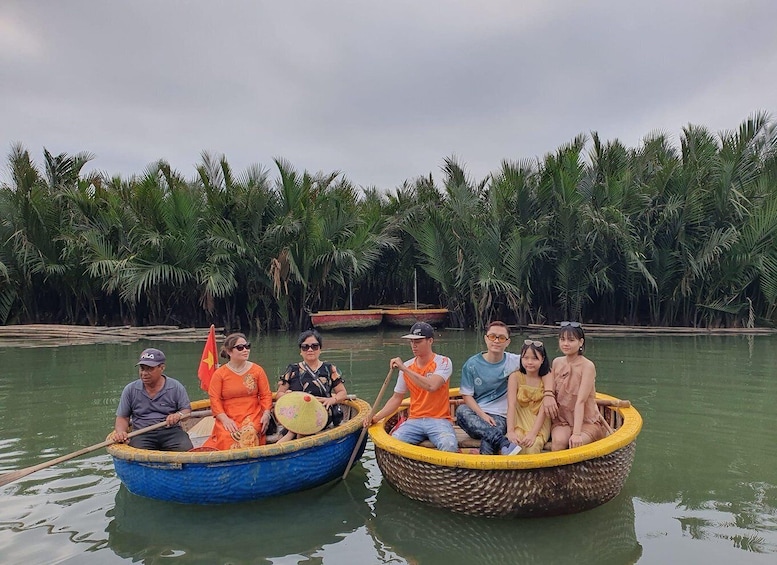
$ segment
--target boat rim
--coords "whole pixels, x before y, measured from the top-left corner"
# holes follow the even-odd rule
[[[384,308],[382,313],[391,315],[396,313],[400,314],[411,313],[432,314],[436,314],[449,313],[449,310],[445,308],[429,308],[425,309],[403,308]]]
[[[623,416],[623,424],[612,434],[605,438],[580,447],[553,452],[545,452],[538,454],[520,454],[512,456],[471,454],[446,452],[410,444],[394,438],[385,431],[385,422],[392,414],[369,427],[369,434],[376,448],[399,456],[440,466],[485,470],[546,468],[572,464],[601,457],[614,452],[634,442],[642,427],[642,419],[638,411],[633,407],[620,407],[610,406]],[[597,392],[597,399],[617,401],[615,397]],[[452,388],[449,393],[451,397],[459,395],[459,388]],[[409,407],[409,399],[405,399],[398,410]]]
[[[311,316],[344,315],[359,315],[366,316],[364,315],[375,316],[382,316],[382,311],[374,310],[335,310],[331,311],[319,311],[310,313]]]
[[[358,410],[351,418],[337,427],[325,430],[316,434],[286,442],[253,447],[219,451],[205,451],[175,452],[134,448],[126,444],[115,443],[107,447],[107,451],[115,458],[128,461],[175,464],[188,463],[204,464],[222,462],[235,462],[245,460],[262,459],[285,454],[290,454],[326,444],[348,436],[362,429],[363,423],[371,409],[370,405],[361,398],[347,399],[344,403]],[[192,410],[208,408],[211,402],[207,399],[192,402]]]

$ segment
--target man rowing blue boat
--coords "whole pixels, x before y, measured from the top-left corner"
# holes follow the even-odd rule
[[[189,435],[180,427],[180,421],[191,412],[191,404],[185,388],[180,382],[164,374],[166,358],[164,352],[150,347],[142,352],[137,364],[139,375],[138,379],[130,383],[123,389],[117,410],[113,437],[115,441],[123,443],[128,441],[128,432],[130,425],[137,430],[165,421],[168,426],[129,439],[129,445],[136,448],[170,451],[187,451],[193,448]]]

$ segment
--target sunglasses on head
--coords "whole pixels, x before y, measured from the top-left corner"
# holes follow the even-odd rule
[[[241,352],[245,350],[250,350],[251,346],[250,343],[244,343],[246,344],[241,344],[235,345],[233,349],[235,349]]]
[[[302,344],[300,345],[300,349],[304,351],[308,351],[311,350],[316,351],[320,349],[320,344],[318,343],[313,343],[311,344]]]
[[[533,340],[529,339],[525,339],[524,341],[524,345],[533,345],[536,347],[540,348],[544,347],[544,345],[542,341]]]
[[[506,336],[490,333],[486,335],[486,337],[489,341],[494,342],[503,343],[509,340],[510,338]]]
[[[567,327],[567,326],[575,328],[580,328],[581,326],[582,325],[578,322],[568,321],[564,321],[560,322],[560,327]]]

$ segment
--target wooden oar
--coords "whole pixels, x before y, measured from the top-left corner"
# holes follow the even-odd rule
[[[631,407],[631,404],[629,400],[624,400],[616,399],[612,400],[608,399],[596,399],[597,406],[609,406],[618,408],[622,408]]]
[[[115,440],[110,439],[99,443],[62,456],[37,465],[10,472],[0,475],[0,487],[4,486],[12,482],[45,468],[58,464],[116,443]],[[166,420],[132,432],[128,434],[128,439],[145,433],[151,431],[165,427],[167,425]],[[183,415],[181,420],[191,417],[200,417],[210,415],[211,411],[207,411],[195,412]]]
[[[393,368],[390,369],[379,392],[367,417],[370,421],[375,413],[379,403],[390,381],[393,372]],[[354,462],[356,456],[367,431],[367,427],[363,427],[349,460],[346,468],[342,477],[344,481]]]
[[[615,408],[622,408],[631,407],[631,404],[629,400],[613,399],[615,400],[605,399],[596,399],[597,406],[607,406]],[[608,436],[614,433],[613,429],[601,413],[600,412],[599,417],[606,428],[608,432]]]

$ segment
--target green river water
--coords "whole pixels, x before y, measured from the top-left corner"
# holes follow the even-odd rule
[[[587,355],[597,364],[597,390],[631,401],[645,419],[632,471],[619,497],[589,512],[555,518],[503,520],[459,516],[408,500],[383,481],[370,444],[347,478],[313,490],[253,503],[215,507],[183,506],[139,498],[127,492],[116,477],[110,456],[103,450],[45,469],[0,489],[0,564],[100,564],[123,563],[170,564],[323,564],[592,563],[603,564],[740,563],[777,563],[777,432],[774,425],[777,396],[777,336],[589,337]],[[0,348],[0,472],[27,467],[102,441],[111,429],[120,391],[136,374],[134,364],[142,347],[157,346],[168,354],[167,373],[185,383],[193,400],[203,397],[195,373],[203,343],[145,342],[37,348]],[[411,357],[408,345],[398,337],[403,331],[381,330],[374,332],[324,335],[323,359],[336,363],[345,376],[348,390],[372,403],[385,377],[391,356]],[[298,359],[295,335],[275,334],[253,338],[252,360],[262,365],[273,381],[287,363]],[[482,335],[471,332],[441,331],[434,349],[452,358],[455,368],[452,385],[459,386],[459,369],[466,358],[483,348]],[[510,349],[515,352],[525,335],[517,335]],[[554,338],[545,336],[550,351],[556,351]]]

